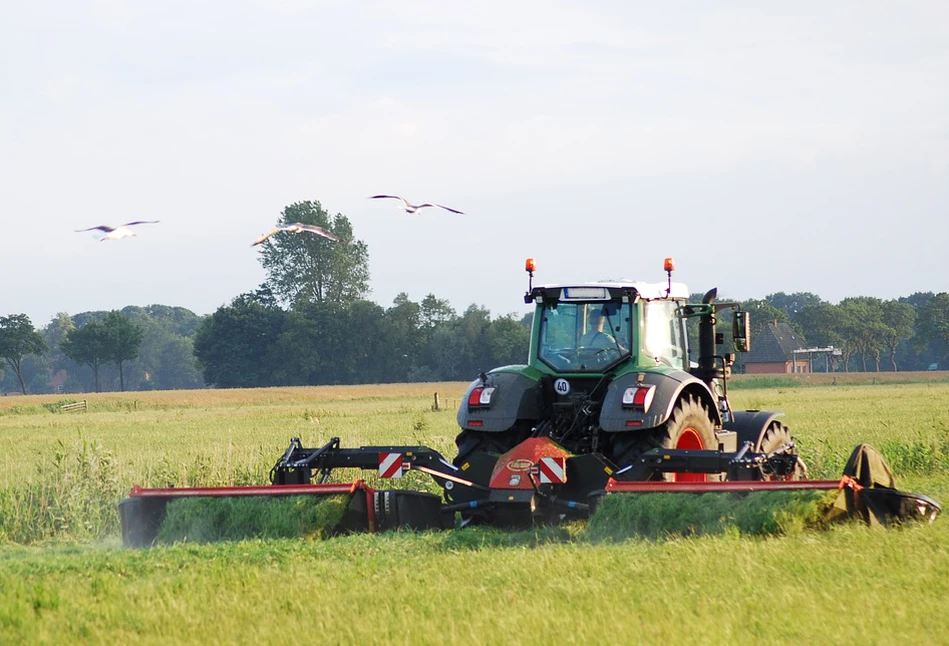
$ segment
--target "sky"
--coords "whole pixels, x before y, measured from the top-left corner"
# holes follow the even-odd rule
[[[6,1],[0,26],[0,217],[7,233],[0,255],[0,315],[24,313],[40,328],[56,314],[161,304],[208,314],[266,280],[252,241],[273,225],[286,205],[316,199],[331,214],[344,214],[368,249],[371,291],[365,297],[387,308],[401,291],[417,302],[433,293],[461,312],[474,303],[496,316],[526,313],[524,260],[536,259],[535,284],[615,279],[663,282],[663,258],[676,258],[675,278],[697,293],[715,287],[728,298],[762,298],[774,292],[813,292],[829,302],[860,295],[890,299],[920,291],[949,292],[949,4],[943,0],[751,2],[536,1],[459,3],[407,0],[400,3],[286,0]],[[139,227],[136,238],[102,242],[75,229],[140,219],[160,222]],[[369,200],[379,192],[450,205],[464,216],[429,208],[410,216],[388,200]]]

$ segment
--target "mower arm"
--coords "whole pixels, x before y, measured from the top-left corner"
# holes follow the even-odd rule
[[[486,488],[458,475],[459,469],[432,448],[424,446],[368,446],[346,449],[340,447],[340,439],[336,436],[320,448],[304,448],[298,437],[293,437],[286,451],[271,470],[271,483],[276,484],[304,484],[310,482],[312,472],[319,471],[319,483],[325,482],[333,469],[354,468],[379,471],[380,477],[400,477],[402,470],[414,469],[431,475],[441,486],[446,481],[478,489]],[[387,460],[400,475],[394,476],[383,472]]]

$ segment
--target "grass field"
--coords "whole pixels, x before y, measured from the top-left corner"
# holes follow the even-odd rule
[[[279,643],[295,639],[336,643],[649,643],[690,641],[700,643],[935,643],[949,633],[949,618],[943,608],[949,585],[949,521],[884,530],[849,524],[822,531],[803,530],[776,537],[750,537],[734,532],[691,538],[595,537],[583,523],[514,533],[476,528],[448,532],[345,536],[326,540],[274,539],[129,550],[120,548],[116,503],[134,485],[260,484],[293,435],[312,445],[338,435],[346,446],[381,443],[425,443],[451,456],[456,428],[454,410],[432,411],[433,392],[457,403],[465,383],[349,387],[167,392],[87,395],[86,413],[59,413],[60,397],[0,397],[0,643]],[[826,384],[744,380],[731,392],[734,407],[782,410],[814,477],[836,477],[854,444],[866,442],[882,450],[903,487],[949,502],[949,382],[916,380]]]

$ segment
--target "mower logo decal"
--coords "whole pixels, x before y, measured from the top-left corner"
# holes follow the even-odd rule
[[[379,453],[379,476],[382,478],[402,478],[403,467],[402,453]]]
[[[530,460],[522,458],[511,461],[507,463],[507,467],[510,471],[519,472],[526,472],[530,470],[533,465]]]
[[[564,457],[542,457],[538,463],[539,479],[540,483],[545,484],[562,484],[566,482],[566,474],[565,470],[566,460]]]
[[[554,391],[560,395],[568,395],[571,389],[570,384],[568,380],[561,378],[557,378],[554,383]]]

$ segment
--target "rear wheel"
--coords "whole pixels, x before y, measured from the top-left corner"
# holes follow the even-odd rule
[[[637,463],[639,456],[653,448],[688,450],[717,449],[717,442],[714,431],[714,425],[705,406],[697,399],[691,396],[687,396],[676,404],[672,414],[664,426],[651,430],[627,432],[618,435],[614,441],[611,453],[612,460],[620,468],[632,466],[626,477],[633,480],[708,481],[722,481],[722,474],[687,473],[664,473]]]
[[[707,409],[699,400],[688,395],[677,403],[660,436],[660,446],[667,449],[688,450],[712,450],[717,449],[714,426]],[[660,479],[671,481],[686,482],[720,481],[723,474],[687,473],[663,473]]]
[[[502,432],[488,432],[465,429],[456,437],[457,454],[453,461],[454,465],[465,470],[465,476],[475,483],[488,488],[494,464],[500,455],[507,452],[525,439],[530,434],[530,425],[526,422],[518,422],[512,429]],[[469,503],[481,501],[487,498],[486,490],[464,487],[446,487],[445,494],[446,500],[453,503]],[[461,526],[472,524],[479,524],[491,519],[484,511],[477,510],[469,512],[461,512]]]
[[[453,462],[456,466],[460,466],[475,451],[500,455],[508,451],[525,439],[530,431],[524,432],[522,425],[517,424],[511,430],[500,432],[488,432],[465,429],[456,437],[457,455]]]
[[[758,451],[769,455],[775,453],[797,456],[797,452],[793,445],[793,439],[790,434],[787,426],[776,420],[763,431],[759,444]],[[761,480],[802,480],[807,478],[807,468],[803,461],[798,457],[793,463],[793,467],[778,471],[763,465],[760,475]]]

